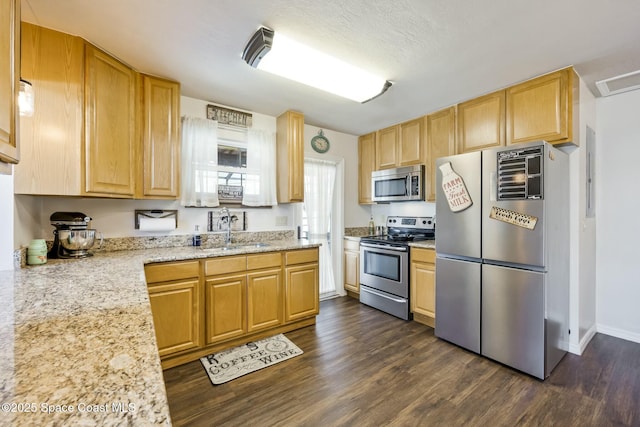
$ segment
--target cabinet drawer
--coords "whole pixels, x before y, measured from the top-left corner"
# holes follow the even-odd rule
[[[251,255],[247,255],[247,262],[246,264],[247,270],[261,269],[264,268],[281,267],[282,263],[282,257],[280,252],[273,252],[271,253],[259,254]]]
[[[205,276],[209,276],[229,273],[246,271],[247,261],[246,256],[242,255],[243,256],[225,256],[217,258],[207,259],[205,262]]]
[[[359,251],[359,244],[360,244],[359,240],[356,240],[344,239],[344,250],[355,251]]]
[[[145,274],[147,283],[151,283],[164,282],[182,279],[197,277],[199,276],[199,261],[186,261],[184,262],[171,262],[145,265]]]
[[[285,257],[285,261],[286,265],[307,263],[314,262],[318,262],[318,248],[311,248],[313,249],[308,249],[292,251],[286,252]]]
[[[411,249],[411,261],[423,262],[428,263],[435,263],[435,250],[429,249],[420,249],[415,247]]]

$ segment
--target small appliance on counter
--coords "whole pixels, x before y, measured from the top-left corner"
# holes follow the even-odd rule
[[[80,212],[54,212],[50,217],[51,224],[55,226],[53,246],[47,254],[48,258],[55,259],[81,258],[94,255],[88,251],[93,247],[95,242],[96,230],[89,228],[89,223],[92,218]],[[102,236],[99,244],[102,245]]]

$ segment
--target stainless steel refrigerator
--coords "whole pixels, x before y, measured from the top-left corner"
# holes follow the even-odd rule
[[[441,158],[437,160],[436,227],[436,322],[435,333],[438,337],[539,378],[545,379],[566,353],[569,343],[569,162],[566,154],[543,141],[539,141]]]

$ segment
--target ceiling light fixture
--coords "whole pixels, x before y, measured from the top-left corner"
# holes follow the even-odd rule
[[[21,116],[25,116],[29,117],[33,115],[34,111],[34,99],[33,88],[30,82],[20,79],[18,102],[19,113]]]
[[[252,37],[245,48],[242,57],[250,66],[347,98],[358,102],[365,103],[377,97],[386,91],[393,84],[389,81],[290,39],[265,27],[261,27]]]

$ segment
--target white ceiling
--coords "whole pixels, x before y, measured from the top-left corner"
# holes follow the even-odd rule
[[[640,1],[636,0],[226,0],[22,0],[22,20],[83,37],[140,71],[179,80],[183,95],[273,116],[289,109],[303,111],[307,124],[357,135],[395,124],[572,64],[596,96],[595,81],[640,69]],[[263,25],[382,76],[395,83],[388,92],[368,103],[361,104],[318,91],[250,67],[241,58],[242,51],[252,34]]]

